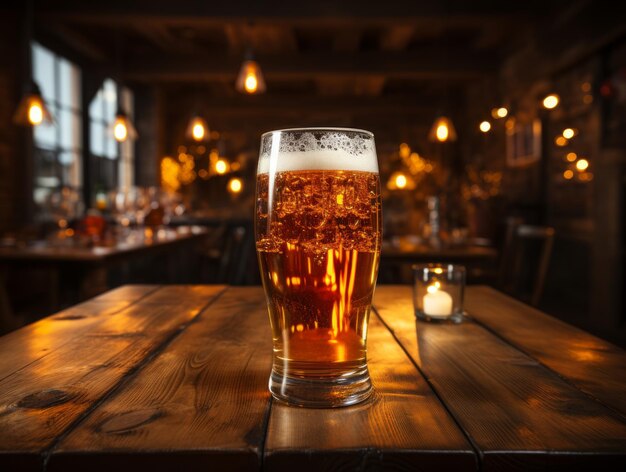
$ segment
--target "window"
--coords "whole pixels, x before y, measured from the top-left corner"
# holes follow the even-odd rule
[[[124,87],[119,87],[112,79],[106,79],[90,104],[89,110],[90,132],[90,153],[93,159],[96,179],[95,191],[106,191],[118,188],[131,188],[133,181],[134,146],[131,139],[119,143],[113,138],[112,127],[117,109],[118,93],[121,93],[120,101],[124,110],[133,121],[133,99],[132,92]]]
[[[82,146],[81,111],[81,73],[78,67],[37,43],[32,43],[33,77],[40,87],[44,99],[54,119],[54,123],[38,125],[34,129],[34,201],[42,205],[53,190],[63,186],[67,186],[79,191],[82,186],[82,168],[81,164]]]

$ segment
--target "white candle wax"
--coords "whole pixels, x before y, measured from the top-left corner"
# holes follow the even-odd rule
[[[453,301],[451,296],[446,292],[437,288],[436,286],[428,286],[428,293],[423,298],[423,310],[424,314],[434,317],[447,317],[452,314],[453,306]]]

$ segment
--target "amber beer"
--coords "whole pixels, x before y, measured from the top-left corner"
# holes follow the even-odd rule
[[[366,399],[371,390],[366,358],[367,326],[378,266],[381,236],[380,184],[373,138],[369,133],[352,130],[288,130],[269,134],[274,141],[286,140],[286,144],[270,155],[261,154],[257,179],[256,227],[258,255],[262,279],[267,297],[274,344],[274,360],[269,390],[279,399],[305,406],[337,406],[355,403]],[[328,135],[341,144],[327,149]]]

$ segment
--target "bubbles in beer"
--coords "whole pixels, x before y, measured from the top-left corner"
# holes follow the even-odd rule
[[[379,249],[379,217],[380,205],[379,182],[377,174],[353,171],[302,171],[298,172],[280,172],[274,176],[272,193],[273,197],[271,213],[268,213],[269,178],[267,174],[258,175],[257,204],[257,229],[258,237],[257,248],[264,251],[281,252],[285,250],[284,243],[297,244],[306,252],[314,254],[326,253],[332,249],[355,250],[361,252],[371,252]]]
[[[363,363],[365,358],[365,327],[375,283],[380,245],[380,187],[378,173],[346,170],[306,170],[277,172],[271,180],[268,174],[259,174],[257,182],[257,247],[264,283],[270,299],[270,312],[275,343],[275,351],[278,358],[301,362],[313,359],[323,359],[330,363],[345,362]],[[288,345],[283,345],[283,339],[291,339]]]

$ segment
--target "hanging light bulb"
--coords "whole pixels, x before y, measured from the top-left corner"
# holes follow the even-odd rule
[[[233,194],[237,194],[241,192],[243,188],[243,183],[241,179],[236,177],[234,177],[230,179],[230,180],[227,187],[229,192]]]
[[[117,142],[123,142],[129,139],[137,139],[137,133],[131,121],[128,117],[126,113],[118,109],[112,127],[113,135]]]
[[[252,54],[248,53],[241,67],[235,84],[236,90],[243,93],[252,94],[262,93],[266,91],[266,86],[262,71],[258,63],[252,58]]]
[[[188,125],[186,133],[187,137],[196,141],[199,142],[209,139],[210,135],[210,131],[207,122],[201,117],[195,114],[191,119]]]
[[[550,94],[543,99],[542,103],[545,109],[553,109],[557,106],[558,106],[560,99],[558,95],[554,94]]]
[[[485,120],[480,123],[479,128],[481,132],[486,133],[490,131],[491,127],[491,126],[490,122]]]
[[[34,82],[30,82],[26,88],[23,96],[17,108],[13,118],[16,124],[28,126],[37,126],[43,123],[52,124],[53,120],[51,115],[42,97],[38,85]]]
[[[441,142],[452,141],[456,141],[457,137],[456,131],[450,119],[445,116],[439,116],[435,121],[429,133],[428,137],[430,141]]]

